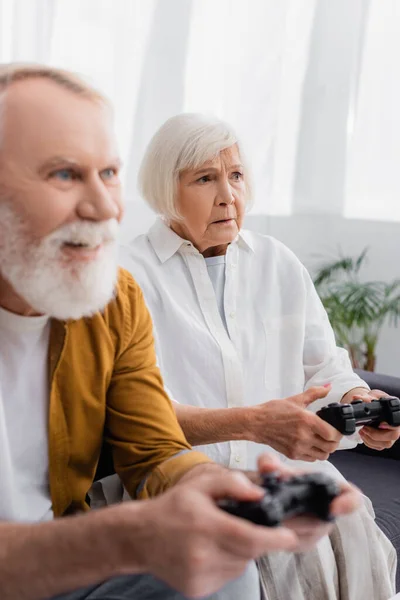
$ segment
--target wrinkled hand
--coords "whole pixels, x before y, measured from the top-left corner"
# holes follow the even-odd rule
[[[400,437],[400,427],[393,427],[385,423],[380,423],[379,428],[375,428],[367,426],[362,427],[359,432],[364,444],[369,447],[376,450],[381,450],[391,448]],[[345,403],[350,403],[355,400],[360,399],[366,402],[370,402],[373,400],[388,397],[388,394],[378,389],[368,390],[365,388],[355,388],[345,394],[340,402]]]
[[[342,437],[341,433],[313,413],[306,410],[307,406],[316,400],[324,397],[330,392],[330,387],[313,387],[301,394],[283,399],[269,401],[251,408],[251,416],[249,428],[249,437],[251,441],[269,445],[291,459],[312,462],[316,460],[326,460],[337,448]]]
[[[127,532],[127,535],[141,536],[142,570],[159,578],[189,598],[199,598],[212,594],[226,583],[240,576],[248,565],[249,561],[273,551],[284,550],[290,551],[298,546],[298,537],[293,531],[283,527],[271,528],[257,526],[245,520],[229,515],[216,505],[218,500],[229,497],[241,500],[259,500],[265,492],[261,488],[251,483],[243,473],[228,470],[217,465],[209,464],[196,466],[189,472],[190,476],[182,480],[164,494],[152,500],[143,502],[141,508],[142,532]],[[125,503],[124,510],[129,510],[129,503]]]
[[[319,541],[323,537],[331,532],[333,524],[318,519],[310,516],[298,516],[285,521],[283,525],[296,533],[299,542],[293,552],[305,552],[311,550]],[[334,499],[331,505],[331,515],[338,517],[351,513],[359,507],[361,502],[361,494],[355,487],[347,483],[340,482],[341,493],[338,497]],[[284,477],[289,477],[300,473],[298,470],[291,469],[282,465],[277,458],[267,455],[261,455],[258,461],[258,468],[261,473],[277,472]]]

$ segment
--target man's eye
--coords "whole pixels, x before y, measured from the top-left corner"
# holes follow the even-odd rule
[[[104,169],[101,173],[101,178],[107,180],[111,179],[117,176],[118,174],[117,169],[113,168],[106,168],[108,169]]]
[[[232,177],[237,181],[241,180],[243,177],[243,173],[237,171],[237,172],[232,173]]]
[[[71,181],[76,179],[80,176],[79,175],[71,169],[60,169],[51,173],[51,177],[58,179],[62,181]]]

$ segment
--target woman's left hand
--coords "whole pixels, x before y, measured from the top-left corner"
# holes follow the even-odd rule
[[[400,427],[393,427],[385,423],[380,423],[379,428],[375,428],[367,426],[362,427],[359,432],[364,444],[369,447],[376,450],[381,450],[391,448],[400,437]],[[355,400],[361,399],[365,402],[371,402],[372,400],[387,397],[389,395],[379,389],[369,390],[362,388],[354,388],[345,394],[340,403],[350,403]]]

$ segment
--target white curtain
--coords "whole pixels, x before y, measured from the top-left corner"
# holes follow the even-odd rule
[[[255,212],[274,214],[289,214],[291,210],[293,181],[303,82],[307,65],[311,30],[317,0],[218,0],[194,0],[186,75],[185,111],[210,111],[232,123],[236,128],[249,156],[256,184],[256,197]]]
[[[24,0],[0,0],[0,62],[25,61],[48,62],[50,54],[50,46],[53,29],[53,23],[55,3],[51,0],[35,0],[31,2]]]
[[[396,0],[371,0],[364,45],[360,65],[358,92],[354,114],[354,120],[351,124],[345,209],[345,216],[355,218],[360,215],[369,219],[392,221],[400,221],[400,71],[399,67],[400,47],[400,2]]]
[[[158,126],[170,116],[182,111],[210,111],[232,122],[243,139],[250,155],[256,181],[256,208],[258,212],[289,213],[291,206],[291,181],[293,176],[302,81],[307,61],[308,43],[315,1],[279,0],[141,0],[0,0],[0,20],[1,32],[0,61],[38,61],[75,70],[84,74],[111,97],[116,107],[116,127],[122,155],[126,164],[125,173],[127,200],[136,200],[136,169],[147,143]]]
[[[210,111],[229,121],[238,131],[249,156],[255,179],[256,199],[254,213],[275,215],[315,212],[366,218],[400,219],[398,163],[400,131],[400,81],[396,62],[400,51],[400,0],[351,0],[304,0],[0,0],[0,61],[38,61],[79,71],[110,96],[115,106],[117,136],[125,165],[124,178],[132,234],[144,228],[151,217],[138,198],[136,187],[137,169],[145,147],[153,133],[166,118],[182,111]]]

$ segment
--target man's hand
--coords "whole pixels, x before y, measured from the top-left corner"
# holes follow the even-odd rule
[[[284,399],[272,400],[257,406],[251,407],[251,416],[248,427],[248,437],[252,441],[269,445],[291,459],[307,461],[312,462],[316,460],[326,460],[337,448],[342,437],[341,433],[313,413],[306,410],[307,406],[316,400],[324,397],[330,392],[330,386],[326,387],[313,387],[301,394]]]
[[[305,516],[298,516],[285,521],[284,525],[296,533],[298,540],[298,544],[294,551],[297,552],[303,552],[308,551],[314,547],[322,537],[329,534],[333,526],[332,523],[325,522],[313,517]],[[341,494],[332,502],[331,509],[332,515],[336,517],[342,516],[351,513],[359,507],[361,496],[358,490],[353,486],[347,483],[340,482]],[[261,455],[258,461],[258,468],[260,473],[265,473],[276,472],[285,477],[289,477],[299,473],[299,471],[287,467],[280,464],[279,460],[275,457],[267,455]]]
[[[369,447],[376,450],[381,450],[391,448],[400,437],[400,427],[393,427],[385,423],[380,423],[379,428],[375,428],[367,426],[362,427],[359,432],[364,444]],[[355,400],[360,399],[366,402],[371,402],[372,400],[387,397],[389,395],[379,389],[369,390],[365,388],[354,388],[345,394],[340,402],[345,403],[350,403]]]
[[[263,489],[251,483],[243,473],[226,469],[217,465],[205,465],[205,469],[194,467],[190,476],[160,496],[150,501],[126,503],[118,507],[118,511],[124,511],[123,544],[124,570],[129,573],[129,549],[132,536],[139,542],[142,560],[141,570],[153,574],[189,598],[198,598],[212,594],[230,580],[237,578],[245,569],[249,561],[272,552],[281,550],[297,552],[312,548],[323,536],[328,534],[332,526],[313,518],[297,518],[289,520],[284,527],[272,528],[255,525],[243,519],[232,516],[217,507],[217,501],[229,497],[239,500],[255,501],[261,499],[264,493]],[[342,494],[332,502],[332,514],[339,516],[353,512],[359,505],[361,496],[352,486],[345,484],[342,488]],[[278,458],[262,455],[258,464],[260,472],[277,472],[286,477],[298,472],[281,466]],[[140,511],[140,526],[133,531],[129,529],[130,511],[138,509],[138,503]]]
[[[126,538],[124,542],[125,570],[129,573],[129,538],[140,539],[143,572],[148,572],[161,579],[189,598],[198,598],[212,594],[226,583],[240,576],[245,569],[249,561],[270,552],[281,550],[291,551],[297,547],[299,542],[296,534],[286,528],[273,528],[261,527],[227,514],[216,505],[218,500],[228,497],[244,500],[259,500],[263,495],[263,490],[249,481],[244,474],[210,464],[210,468],[202,472],[201,467],[194,467],[192,475],[155,499],[143,502],[140,508],[141,524],[139,531],[129,530],[129,511],[137,507],[138,502],[126,503],[119,508],[125,511],[125,522]]]

